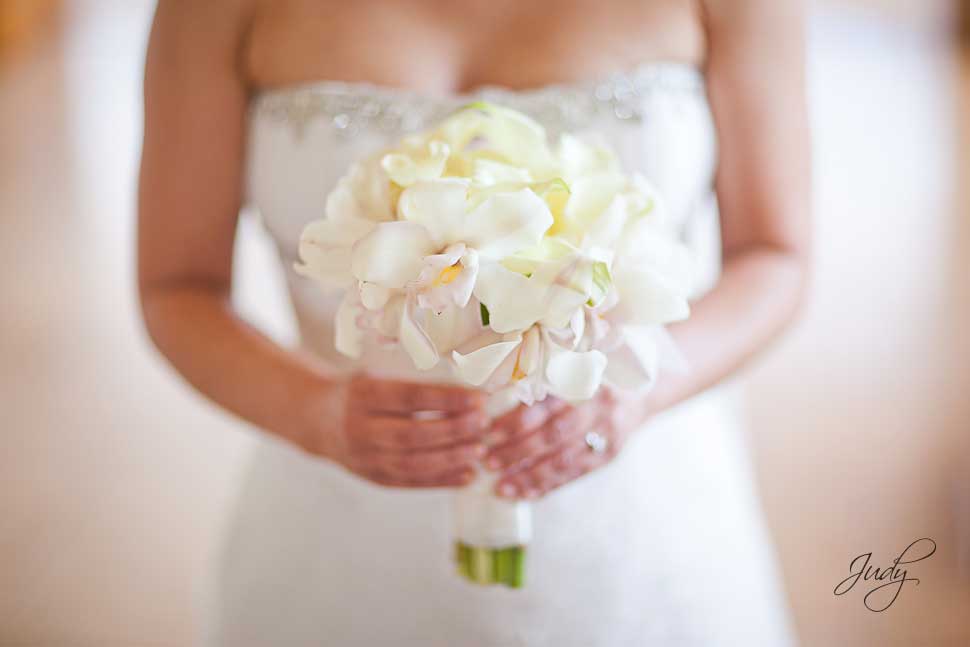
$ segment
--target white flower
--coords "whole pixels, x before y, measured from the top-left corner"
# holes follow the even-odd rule
[[[480,173],[485,168],[497,170],[496,162],[505,167],[505,172],[499,175],[501,181],[509,181],[508,171],[511,167],[521,169],[517,174],[519,181],[544,181],[557,176],[558,163],[548,144],[547,134],[540,124],[523,114],[507,108],[486,102],[476,102],[466,106],[446,120],[427,137],[446,142],[454,152],[454,159],[449,161],[457,175],[475,176],[475,162],[486,161],[477,168]],[[522,169],[528,173],[528,179],[521,174]]]
[[[493,391],[508,388],[513,389],[519,400],[530,404],[545,397],[549,393],[570,401],[589,399],[600,385],[606,365],[606,357],[598,349],[590,347],[579,348],[578,340],[583,336],[584,313],[591,303],[599,303],[609,291],[608,270],[602,261],[594,260],[564,242],[546,238],[543,244],[520,256],[506,259],[506,264],[483,265],[475,295],[486,310],[490,330],[465,344],[451,354],[459,377],[466,382]]]
[[[367,304],[380,308],[395,291],[405,291],[408,295],[401,323],[401,343],[420,369],[433,367],[439,359],[438,351],[419,320],[416,309],[430,309],[439,314],[448,307],[465,308],[476,287],[489,281],[490,271],[480,277],[480,266],[492,267],[508,255],[537,244],[553,221],[545,202],[529,189],[495,193],[469,209],[469,182],[461,179],[442,179],[415,183],[403,192],[398,203],[399,220],[380,224],[353,246],[350,263],[353,276],[368,293]]]
[[[606,365],[606,357],[598,350],[574,351],[559,345],[544,326],[536,324],[522,333],[499,335],[491,331],[468,343],[469,349],[464,354],[456,350],[451,353],[459,377],[467,383],[494,391],[511,388],[519,400],[527,404],[544,399],[548,393],[569,401],[580,401],[590,398],[600,386]]]
[[[354,283],[350,268],[351,249],[356,241],[368,234],[378,223],[394,219],[396,203],[389,176],[381,169],[379,156],[360,163],[355,163],[328,196],[324,219],[311,222],[302,233],[298,250],[300,259],[294,269],[300,274],[315,280],[328,287],[345,288]]]
[[[381,160],[381,166],[393,182],[400,187],[408,187],[420,181],[431,180],[441,177],[445,170],[446,164],[451,153],[451,148],[445,143],[436,139],[426,141],[418,135],[404,140],[401,149],[386,153]]]

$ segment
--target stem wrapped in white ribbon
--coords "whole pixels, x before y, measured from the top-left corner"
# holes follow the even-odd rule
[[[526,550],[532,538],[532,507],[529,502],[504,499],[495,496],[494,487],[497,477],[493,474],[480,469],[478,477],[472,484],[455,492],[453,496],[453,516],[455,539],[455,557],[459,573],[471,581],[481,584],[500,584],[515,588],[523,587],[525,580],[525,560]],[[494,419],[513,408],[519,403],[509,391],[492,394],[487,403],[487,412]]]

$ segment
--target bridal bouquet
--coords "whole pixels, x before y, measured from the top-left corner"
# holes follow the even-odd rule
[[[531,404],[551,395],[573,402],[590,398],[602,384],[625,389],[646,389],[655,381],[662,348],[662,324],[688,317],[689,256],[665,223],[660,197],[641,176],[624,174],[614,153],[596,141],[566,134],[552,146],[541,126],[521,113],[499,106],[477,102],[462,109],[429,131],[407,137],[398,146],[355,164],[328,197],[325,218],[307,225],[300,242],[298,272],[327,286],[345,290],[335,320],[335,346],[340,353],[359,358],[366,346],[385,345],[403,349],[419,370],[447,365],[455,380],[489,391],[489,415],[497,416],[520,403]],[[492,491],[493,480],[483,473],[474,484],[455,493],[456,552],[459,572],[475,582],[522,586],[524,551],[532,535],[529,503],[499,499]]]

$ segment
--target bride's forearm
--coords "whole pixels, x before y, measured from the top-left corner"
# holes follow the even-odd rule
[[[663,375],[645,403],[652,412],[663,409],[723,380],[773,340],[791,321],[801,302],[806,282],[811,234],[811,178],[810,141],[805,95],[804,8],[800,2],[738,2],[734,0],[705,0],[701,4],[709,37],[708,59],[706,64],[707,90],[718,135],[718,160],[716,186],[725,263],[719,285],[695,305],[690,319],[672,326],[671,331],[690,368],[685,375]]]
[[[793,319],[801,304],[806,282],[806,264],[798,253],[763,246],[739,251],[726,259],[720,281],[714,289],[693,305],[691,318],[668,327],[688,366],[684,374],[665,373],[646,399],[646,415],[651,415],[706,389],[731,375],[778,336]]]
[[[142,309],[147,330],[154,343],[182,376],[199,391],[219,405],[264,430],[301,445],[319,428],[331,381],[322,369],[309,358],[281,347],[248,324],[233,311],[226,289],[189,282],[170,285],[142,286]]]

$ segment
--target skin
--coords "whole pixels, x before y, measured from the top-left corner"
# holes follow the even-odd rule
[[[810,215],[809,145],[804,95],[803,10],[799,1],[764,0],[516,2],[509,0],[375,0],[360,3],[250,0],[160,0],[153,28],[146,67],[145,129],[139,201],[138,276],[144,320],[154,344],[195,388],[229,411],[323,459],[332,461],[373,482],[398,487],[453,487],[471,481],[478,460],[500,473],[496,491],[507,497],[538,497],[610,462],[627,436],[650,417],[730,376],[778,336],[792,320],[802,300],[807,274]],[[486,83],[524,88],[596,78],[646,60],[679,60],[703,64],[719,139],[720,162],[716,182],[722,228],[723,274],[716,288],[694,305],[691,318],[669,328],[692,370],[686,375],[666,375],[647,397],[604,392],[577,407],[551,399],[531,407],[520,407],[490,424],[482,412],[484,395],[458,387],[383,380],[361,375],[337,378],[316,358],[278,346],[237,316],[230,301],[233,242],[241,200],[248,100],[257,89],[316,79],[362,80],[435,94],[464,91]],[[590,452],[584,435],[593,428],[609,440],[605,453]]]

